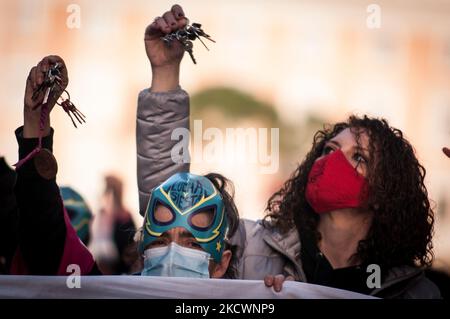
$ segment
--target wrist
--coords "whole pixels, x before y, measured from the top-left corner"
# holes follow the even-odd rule
[[[41,134],[40,130],[41,126],[40,119],[40,111],[32,111],[25,109],[24,111],[24,115],[23,138],[37,138]],[[49,115],[44,122],[42,136],[47,136],[50,132],[50,120]]]
[[[151,92],[165,92],[169,91],[174,90],[179,86],[180,63],[173,65],[156,66],[152,66],[152,75]]]

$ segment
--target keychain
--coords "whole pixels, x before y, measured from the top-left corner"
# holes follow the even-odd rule
[[[168,47],[171,47],[172,41],[177,40],[184,46],[184,50],[188,52],[194,64],[197,64],[193,54],[193,41],[198,38],[205,47],[209,52],[208,48],[202,40],[201,37],[203,37],[208,40],[215,43],[213,39],[201,29],[201,24],[194,23],[191,25],[187,24],[184,28],[168,34],[160,38],[165,42]]]
[[[78,127],[72,117],[72,114],[80,124],[85,123],[85,117],[75,106],[70,100],[70,94],[61,86],[61,65],[57,63],[46,72],[43,83],[33,92],[32,99],[35,100],[43,92],[45,92],[42,104],[36,106],[35,109],[40,106],[41,106],[39,139],[38,146],[24,158],[14,165],[17,169],[19,168],[30,159],[34,159],[34,163],[36,170],[40,176],[48,180],[56,177],[58,167],[57,166],[57,162],[51,151],[42,147],[42,137],[45,123],[47,119],[49,110],[48,107],[48,102],[50,98],[56,98],[56,103],[62,107],[69,116],[74,126]],[[61,94],[56,96],[56,88],[60,88]],[[66,99],[62,98],[62,93],[66,93],[67,97]],[[61,98],[61,102],[57,101]]]

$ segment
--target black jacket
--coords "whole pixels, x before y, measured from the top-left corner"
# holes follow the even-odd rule
[[[55,275],[59,268],[64,251],[66,236],[66,225],[64,219],[64,211],[59,189],[55,178],[48,180],[40,176],[35,169],[34,161],[30,160],[17,170],[17,181],[15,187],[15,193],[18,210],[18,246],[29,275]],[[33,150],[38,143],[38,138],[23,138],[23,127],[19,127],[15,132],[19,148],[19,159],[23,158]],[[50,134],[42,139],[42,147],[52,151],[54,132],[52,128]],[[101,273],[95,264],[89,274],[97,275]]]

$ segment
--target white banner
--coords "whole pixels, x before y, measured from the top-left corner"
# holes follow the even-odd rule
[[[271,288],[267,288],[262,281],[248,280],[208,279],[137,276],[67,276],[0,276],[0,298],[57,298],[62,299],[81,298],[85,299],[112,298],[152,298],[207,299],[258,299],[289,298],[306,299],[341,298],[361,299],[373,297],[348,291],[322,286],[290,281],[285,282],[282,291],[278,293]]]

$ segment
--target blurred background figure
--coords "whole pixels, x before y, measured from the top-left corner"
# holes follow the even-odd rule
[[[60,187],[61,196],[65,207],[69,216],[72,225],[81,241],[82,241],[87,247],[90,241],[91,233],[90,228],[93,217],[92,213],[85,201],[78,192],[69,187]]]
[[[99,267],[105,275],[122,274],[127,274],[140,270],[134,264],[138,258],[137,248],[133,240],[136,229],[134,222],[130,213],[124,206],[122,199],[123,193],[123,183],[117,176],[109,175],[104,178],[105,188],[102,195],[101,206],[95,225],[94,239],[92,245],[92,250]]]

